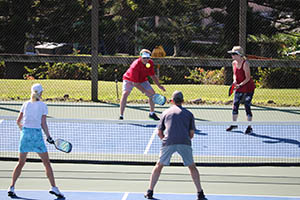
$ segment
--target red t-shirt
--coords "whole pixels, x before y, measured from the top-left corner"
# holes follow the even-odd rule
[[[239,84],[245,80],[246,78],[245,72],[243,68],[244,66],[245,61],[244,60],[240,69],[238,69],[236,65],[238,64],[236,62],[234,65],[234,73],[236,77],[236,81],[238,85]],[[253,92],[255,90],[255,86],[254,82],[250,76],[250,80],[244,85],[236,90],[238,92],[245,93],[249,92]]]
[[[150,67],[148,69],[142,62],[142,58],[140,57],[133,62],[123,76],[123,80],[128,80],[134,82],[140,83],[144,82],[148,80],[147,76],[151,76],[155,75],[154,66],[154,64],[152,60],[148,60],[148,62],[150,65]]]

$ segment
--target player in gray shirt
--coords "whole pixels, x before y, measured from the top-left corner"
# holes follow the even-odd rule
[[[159,160],[156,164],[152,172],[150,179],[150,183],[149,188],[146,194],[145,193],[145,198],[149,199],[153,199],[153,191],[161,173],[162,168],[167,165],[170,165],[170,160],[173,154],[176,152],[182,157],[184,165],[188,167],[190,171],[192,178],[197,190],[197,200],[202,200],[206,199],[202,188],[200,182],[200,176],[195,164],[193,158],[191,143],[191,139],[193,138],[195,130],[195,126],[194,117],[192,113],[182,106],[183,101],[184,101],[182,92],[178,91],[175,91],[172,96],[172,103],[175,104],[163,112],[162,116],[158,125],[158,135],[162,142],[162,146],[160,151]]]

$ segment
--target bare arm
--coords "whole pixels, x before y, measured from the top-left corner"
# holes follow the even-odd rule
[[[233,61],[232,63],[233,77],[233,84],[236,84],[236,76],[234,72],[234,66],[236,63],[236,61]]]
[[[195,131],[194,130],[190,130],[190,138],[192,139],[194,136]]]
[[[249,81],[251,77],[250,72],[250,68],[248,62],[245,62],[244,65],[243,69],[245,73],[245,80],[242,81],[239,85],[240,87],[244,85]]]
[[[50,136],[47,124],[46,119],[46,115],[43,115],[42,117],[42,121],[41,125],[44,132],[47,138],[51,137]]]
[[[158,130],[158,137],[162,140],[164,137],[163,131],[162,130]]]
[[[20,130],[22,130],[23,125],[21,121],[22,121],[23,117],[23,113],[21,112],[20,112],[16,121],[17,124]]]
[[[164,87],[159,83],[159,80],[156,75],[155,75],[151,76],[151,77],[154,82],[161,90],[166,91]]]

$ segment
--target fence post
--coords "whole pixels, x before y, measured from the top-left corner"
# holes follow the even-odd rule
[[[240,0],[239,11],[239,46],[241,46],[244,50],[246,54],[246,28],[247,10],[247,0]]]
[[[92,0],[92,4],[91,29],[91,74],[91,85],[92,101],[98,101],[98,53],[99,35],[98,37],[99,27],[99,0]]]

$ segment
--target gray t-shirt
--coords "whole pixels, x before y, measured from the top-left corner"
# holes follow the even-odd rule
[[[163,112],[160,121],[158,125],[158,129],[163,131],[164,133],[164,137],[162,141],[162,145],[164,146],[176,144],[182,144],[191,145],[190,130],[195,130],[195,123],[193,114],[189,111],[181,106],[178,106],[174,105]]]

